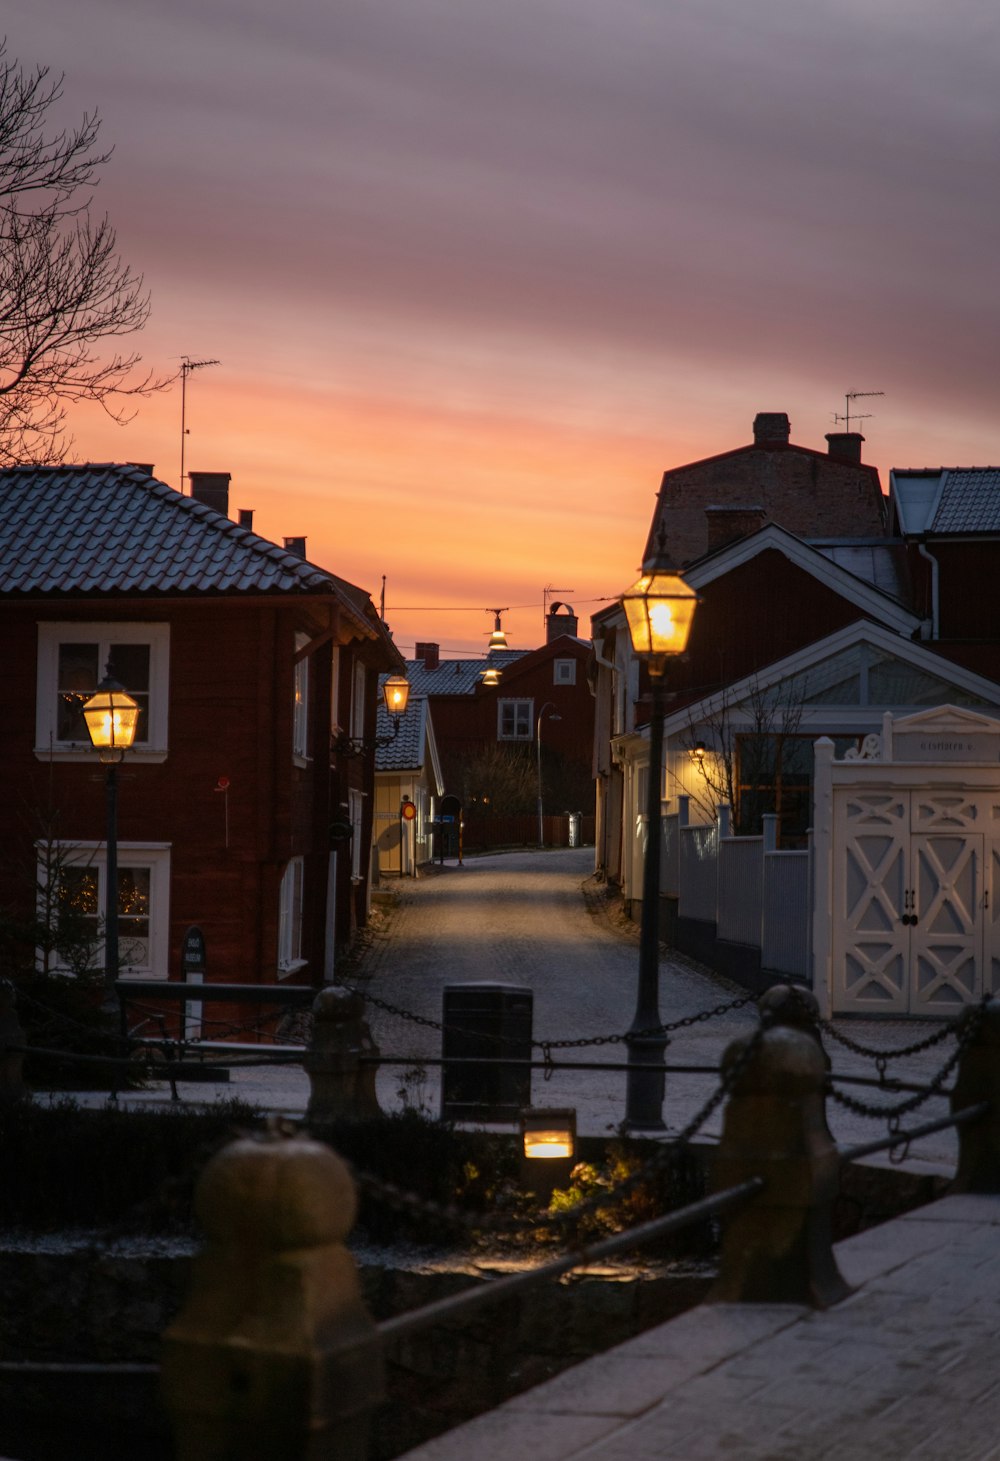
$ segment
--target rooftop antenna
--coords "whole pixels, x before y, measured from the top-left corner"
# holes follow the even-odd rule
[[[846,431],[849,432],[851,428],[851,402],[861,398],[885,396],[885,391],[850,391],[845,394],[845,412],[843,416],[834,414],[834,422],[844,422]],[[870,419],[872,413],[854,414],[854,421]]]
[[[379,617],[384,624],[385,621],[385,601],[386,575],[383,573],[381,580],[380,607]]]
[[[550,598],[558,594],[568,594],[575,593],[575,589],[569,588],[555,588],[550,585],[543,588],[543,634],[547,633],[548,607]]]
[[[183,492],[185,476],[185,440],[188,433],[186,426],[186,388],[188,375],[194,370],[220,364],[218,359],[191,360],[189,356],[181,356],[182,362],[181,369],[182,395],[181,426],[180,471],[179,491]]]

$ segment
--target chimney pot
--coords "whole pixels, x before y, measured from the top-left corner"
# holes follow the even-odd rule
[[[227,472],[197,472],[193,471],[188,474],[191,488],[191,498],[228,517],[229,506],[228,502],[231,474]]]
[[[283,541],[285,550],[295,555],[304,559],[306,556],[306,536],[286,536]]]
[[[576,636],[578,632],[578,618],[570,605],[557,601],[550,606],[546,622],[547,633],[546,640],[547,644],[564,635]]]
[[[865,439],[861,433],[853,432],[826,433],[829,456],[847,462],[857,465],[861,465],[861,453],[862,445]]]
[[[242,508],[238,510],[238,522],[240,526],[252,531],[253,525],[254,509]]]
[[[790,437],[790,422],[786,413],[758,413],[753,422],[754,445],[761,447],[770,447],[788,445]]]

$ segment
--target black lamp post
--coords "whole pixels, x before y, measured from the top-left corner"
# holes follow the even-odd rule
[[[83,703],[82,711],[91,741],[106,767],[106,812],[107,816],[104,957],[105,995],[108,1000],[113,996],[119,958],[118,914],[117,832],[118,766],[133,743],[137,729],[140,707],[113,675],[113,668],[109,661],[105,676],[92,696]]]
[[[647,836],[643,876],[638,987],[635,1014],[626,1038],[628,1065],[625,1125],[630,1129],[665,1130],[662,1113],[665,1079],[662,1070],[636,1068],[663,1064],[667,1038],[657,1030],[662,1023],[659,1008],[659,938],[661,838],[661,794],[665,671],[668,659],[685,651],[697,601],[695,593],[679,575],[661,543],[656,554],[644,563],[642,577],[622,597],[634,653],[649,665],[651,706],[647,800]]]

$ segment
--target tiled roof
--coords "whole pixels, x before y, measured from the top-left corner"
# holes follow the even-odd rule
[[[362,620],[369,621],[367,593],[260,537],[207,506],[181,494],[136,466],[106,464],[51,467],[18,467],[0,471],[0,594],[11,596],[229,594],[333,594],[347,602]]]
[[[949,469],[943,473],[942,489],[932,523],[932,531],[944,533],[1000,533],[1000,468],[986,467],[982,468]]]
[[[418,770],[422,768],[426,754],[427,701],[425,697],[415,697],[412,693],[405,712],[399,719],[399,732],[394,736],[391,720],[382,701],[377,708],[376,734],[379,740],[394,737],[385,745],[377,748],[375,758],[375,769],[379,772]]]
[[[457,660],[441,660],[434,670],[427,669],[423,659],[407,660],[406,674],[411,686],[411,695],[473,695],[484,671],[490,666],[502,672],[504,668],[532,651],[523,650],[492,651],[481,658]]]
[[[865,539],[843,540],[844,541],[817,540],[811,544],[824,556],[846,571],[902,603],[909,604],[904,551],[901,541]]]

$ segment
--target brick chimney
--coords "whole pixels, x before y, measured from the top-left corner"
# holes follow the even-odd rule
[[[570,605],[556,601],[550,607],[546,622],[547,635],[545,642],[549,643],[563,635],[577,636],[578,630],[578,618]]]
[[[786,413],[758,413],[753,422],[754,445],[760,447],[771,447],[788,445],[790,437],[790,422]]]
[[[861,465],[861,453],[862,445],[865,439],[862,434],[855,432],[826,433],[829,456],[845,462],[857,465]]]
[[[192,471],[188,474],[191,488],[191,498],[228,517],[229,506],[228,502],[231,474],[227,472],[198,472]]]
[[[304,559],[306,556],[306,536],[286,536],[283,540],[284,547],[287,552]]]
[[[731,542],[744,538],[760,530],[767,520],[765,508],[758,505],[712,505],[705,509],[708,538],[708,551],[712,552]]]
[[[426,671],[435,670],[439,667],[440,659],[439,644],[432,642],[418,642],[415,646],[415,657],[423,661]]]

